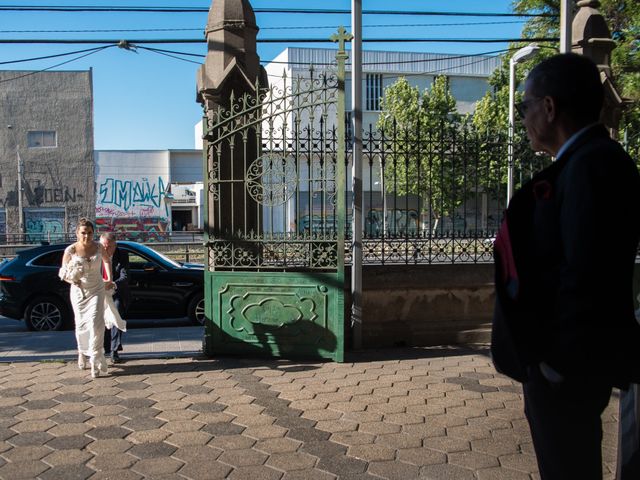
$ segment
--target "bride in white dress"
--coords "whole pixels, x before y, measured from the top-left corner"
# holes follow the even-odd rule
[[[111,261],[106,251],[99,242],[94,241],[94,230],[93,225],[88,219],[79,219],[76,231],[77,241],[65,249],[60,276],[65,281],[71,284],[70,297],[75,319],[75,329],[78,351],[78,367],[82,369],[86,368],[86,359],[89,358],[92,378],[107,374],[107,365],[103,346],[105,325],[104,315],[106,290],[113,288],[111,265]],[[106,280],[103,280],[102,266],[106,273]]]

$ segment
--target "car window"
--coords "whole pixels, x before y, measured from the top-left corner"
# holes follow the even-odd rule
[[[132,270],[142,270],[146,268],[154,267],[157,268],[162,268],[157,263],[150,260],[142,256],[130,251],[126,250],[124,251],[128,255],[129,263],[129,268]]]
[[[42,255],[31,261],[31,265],[37,266],[60,267],[62,263],[63,253],[64,255],[64,250],[59,250],[46,253]]]

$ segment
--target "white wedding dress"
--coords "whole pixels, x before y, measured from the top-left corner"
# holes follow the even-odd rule
[[[83,261],[84,265],[84,273],[80,279],[81,286],[71,285],[70,292],[70,297],[75,319],[75,331],[78,349],[79,359],[78,363],[80,368],[84,368],[84,356],[88,356],[90,360],[92,377],[107,373],[107,364],[104,352],[104,341],[105,323],[104,316],[106,292],[101,269],[102,263],[103,247],[99,244],[96,254],[89,258],[81,257],[75,253],[74,245],[67,247],[66,253]]]

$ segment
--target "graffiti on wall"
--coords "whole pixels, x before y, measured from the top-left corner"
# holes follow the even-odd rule
[[[155,180],[148,177],[140,177],[134,178],[109,176],[99,179],[98,190],[96,198],[96,226],[98,231],[112,231],[119,232],[123,238],[142,241],[157,240],[162,238],[167,230],[170,215],[168,203],[164,200],[171,195],[164,177],[158,176]]]
[[[126,180],[114,178],[107,178],[100,185],[98,195],[98,205],[105,206],[112,206],[125,212],[141,208],[152,208],[161,209],[163,197],[165,199],[167,193],[163,179],[159,176],[155,182],[151,181],[147,178],[142,178],[138,180]],[[168,216],[168,208],[165,203],[164,207],[165,212]]]
[[[63,210],[44,210],[26,210],[24,219],[27,237],[31,241],[39,241],[45,239],[51,239],[55,240],[64,238],[65,228],[65,215]]]
[[[151,217],[153,216],[135,218],[127,217],[96,217],[96,228],[97,232],[110,231],[120,234],[120,237],[135,241],[160,241],[165,239],[168,225],[167,219],[162,217]]]

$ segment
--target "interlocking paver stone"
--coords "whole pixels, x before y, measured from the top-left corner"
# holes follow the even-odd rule
[[[215,480],[228,478],[229,473],[233,470],[233,467],[217,461],[213,460],[209,461],[200,461],[186,464],[179,470],[179,474],[189,479],[193,480],[208,479]]]
[[[153,443],[145,443],[133,446],[132,448],[128,450],[128,453],[142,459],[165,457],[172,455],[176,451],[176,447],[163,442],[157,442]]]
[[[136,463],[138,459],[126,453],[121,453],[119,454],[111,454],[101,455],[94,458],[87,464],[96,471],[105,471],[117,469],[127,469]]]
[[[81,449],[83,448],[92,442],[92,439],[84,435],[69,435],[55,438],[47,443],[47,446],[55,450],[76,449]]]
[[[374,461],[369,464],[368,471],[370,473],[389,480],[407,480],[419,478],[420,471],[417,466],[398,461],[379,461],[381,462]]]
[[[539,479],[527,422],[524,418],[520,385],[496,373],[484,351],[465,351],[458,349],[397,350],[353,353],[358,362],[342,364],[242,358],[129,358],[124,365],[112,368],[110,376],[91,381],[87,371],[78,371],[74,364],[22,363],[0,363],[0,478],[81,478],[125,480],[147,477],[155,480],[217,478],[260,480],[371,480],[385,478],[478,479]],[[614,480],[616,459],[617,405],[615,397],[603,415],[604,480]]]
[[[172,434],[164,440],[166,442],[179,447],[184,447],[196,445],[205,445],[212,439],[212,435],[202,431],[189,431],[185,432],[181,432]]]
[[[122,439],[108,439],[106,440],[98,440],[91,443],[87,445],[87,449],[96,455],[99,455],[113,453],[122,453],[130,449],[133,445],[129,441]]]
[[[256,440],[251,438],[240,435],[220,435],[212,439],[209,443],[209,445],[222,449],[223,451],[232,450],[247,449],[252,447],[256,442]]]
[[[42,458],[42,461],[51,466],[78,464],[83,464],[89,461],[94,456],[85,450],[75,449],[61,450],[51,452],[49,448],[49,453],[46,457]]]
[[[39,479],[46,480],[84,480],[90,478],[95,472],[95,471],[82,464],[72,464],[70,465],[62,465],[51,468],[38,476]]]
[[[39,445],[43,445],[55,437],[47,432],[29,432],[27,433],[22,433],[16,434],[6,439],[9,443],[17,447],[22,446]]]
[[[147,477],[163,475],[174,473],[184,466],[184,463],[178,460],[167,457],[162,457],[158,458],[150,458],[141,460],[131,467],[133,470]]]
[[[8,463],[1,467],[0,468],[0,478],[5,479],[31,479],[35,478],[40,474],[49,468],[47,465],[40,461],[25,461],[27,462]]]
[[[279,470],[286,471],[303,470],[311,468],[315,465],[318,460],[316,456],[301,452],[290,452],[286,453],[276,453],[269,456],[266,464]]]
[[[3,459],[16,463],[35,460],[39,460],[51,453],[52,449],[45,446],[26,446],[12,449],[2,454]]]

